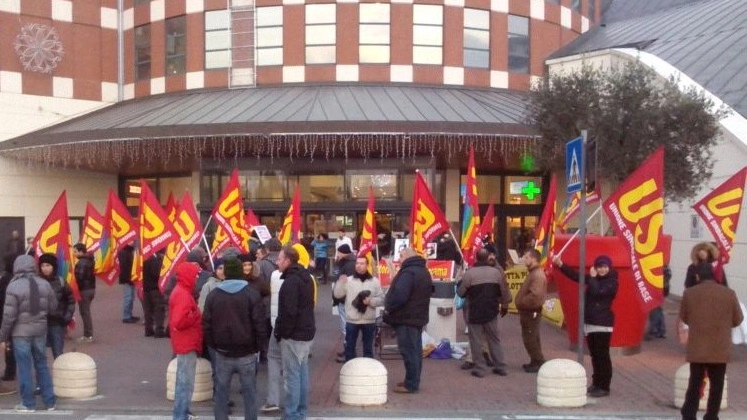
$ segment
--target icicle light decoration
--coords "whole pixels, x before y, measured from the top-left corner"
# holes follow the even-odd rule
[[[107,167],[125,169],[132,167],[157,170],[165,162],[178,161],[181,167],[206,159],[235,162],[242,158],[288,158],[292,161],[305,159],[312,162],[316,159],[330,160],[355,158],[384,160],[388,159],[413,160],[422,156],[444,157],[449,161],[460,155],[465,155],[471,145],[479,155],[486,157],[489,162],[507,166],[509,158],[516,158],[520,155],[535,155],[540,137],[534,136],[434,133],[287,133],[289,134],[198,136],[155,138],[131,138],[114,140],[88,141],[62,144],[15,148],[0,151],[2,155],[36,164],[77,168],[88,167],[97,168],[105,161]]]

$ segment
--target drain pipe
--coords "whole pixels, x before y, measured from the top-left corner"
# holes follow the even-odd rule
[[[117,26],[117,90],[117,102],[122,102],[124,99],[124,0],[117,0],[117,17],[118,21]]]

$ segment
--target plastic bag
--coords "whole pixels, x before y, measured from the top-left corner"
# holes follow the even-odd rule
[[[449,340],[444,338],[433,350],[428,357],[435,359],[452,359],[452,354],[451,345]]]

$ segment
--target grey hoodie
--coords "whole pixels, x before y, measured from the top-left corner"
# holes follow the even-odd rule
[[[13,277],[7,289],[2,321],[0,328],[0,343],[8,340],[9,336],[16,337],[42,337],[47,335],[47,314],[56,309],[57,301],[54,292],[48,282],[36,274],[37,265],[33,257],[28,255],[20,255],[15,261],[13,267]]]

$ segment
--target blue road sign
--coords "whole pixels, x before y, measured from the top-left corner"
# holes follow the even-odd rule
[[[581,191],[583,184],[581,173],[581,169],[583,164],[582,157],[583,137],[578,137],[566,143],[566,177],[567,193],[570,194]]]

